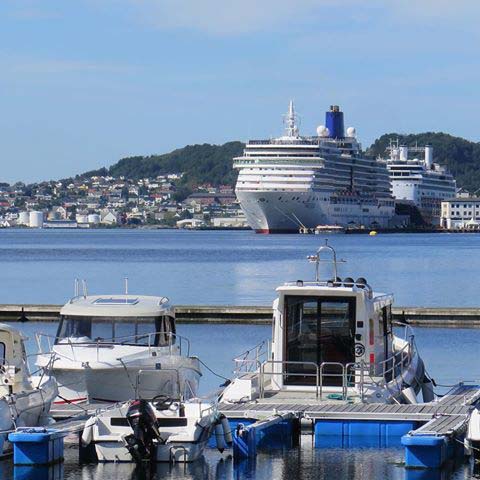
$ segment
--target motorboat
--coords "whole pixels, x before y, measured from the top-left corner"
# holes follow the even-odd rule
[[[338,225],[317,225],[314,230],[314,233],[318,235],[320,234],[331,233],[345,233],[345,227]]]
[[[374,291],[365,278],[339,277],[337,271],[339,262],[334,249],[326,243],[309,260],[315,264],[315,280],[288,282],[276,289],[278,296],[273,305],[273,337],[235,359],[235,378],[223,392],[222,402],[240,402],[261,399],[286,397],[322,401],[342,400],[347,402],[380,403],[418,403],[417,395],[422,391],[424,401],[428,402],[434,399],[432,384],[425,371],[424,364],[417,349],[412,329],[407,325],[398,324],[392,321],[393,295]],[[319,266],[325,262],[331,263],[333,271],[323,272]]]
[[[37,365],[42,368],[52,363],[52,371],[59,385],[59,394],[54,403],[105,402],[123,402],[138,397],[138,388],[150,389],[151,398],[167,391],[173,385],[181,385],[186,390],[176,393],[187,399],[196,396],[201,372],[198,358],[190,355],[190,342],[176,333],[174,308],[166,297],[133,295],[87,295],[85,290],[83,295],[77,295],[61,308],[58,330],[55,337],[37,333],[37,343],[40,354],[37,359]],[[157,378],[149,384],[145,383],[149,377],[138,378],[139,371],[153,369],[165,371],[160,383]]]
[[[45,425],[52,421],[49,416],[50,407],[58,392],[55,379],[45,371],[40,375],[31,375],[28,366],[28,361],[24,344],[25,337],[16,329],[7,324],[0,324],[0,456],[11,453],[11,446],[7,438],[8,433],[19,427],[29,427]]]
[[[217,435],[217,444],[220,450],[231,445],[232,438],[228,420],[217,412],[216,402],[195,398],[185,400],[179,399],[177,395],[162,394],[151,398],[140,397],[134,400],[115,405],[98,412],[87,421],[81,437],[81,447],[84,452],[90,450],[89,459],[101,462],[135,462],[140,463],[144,461],[163,462],[192,462],[201,457],[209,439],[214,431]],[[162,371],[147,372],[141,373],[157,376],[163,375]]]

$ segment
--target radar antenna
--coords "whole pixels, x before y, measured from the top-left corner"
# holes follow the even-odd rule
[[[335,282],[338,276],[337,267],[337,263],[346,263],[344,259],[337,260],[335,249],[328,244],[328,239],[326,239],[325,244],[320,247],[315,255],[311,255],[307,257],[308,261],[315,264],[315,271],[316,273],[315,278],[316,282],[320,282],[320,269],[319,267],[320,263],[329,263],[333,265],[333,277]],[[321,260],[320,255],[322,251],[329,251],[332,256],[332,260]]]

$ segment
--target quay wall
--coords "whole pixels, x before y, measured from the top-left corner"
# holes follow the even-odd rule
[[[230,306],[208,305],[175,305],[177,323],[204,323],[235,324],[270,324],[272,316],[272,307],[260,306]],[[424,327],[455,327],[480,328],[480,308],[432,307],[394,307],[392,311],[394,320],[412,325]],[[54,322],[58,320],[61,305],[14,305],[2,304],[0,308],[0,322],[13,322],[26,320],[33,321]]]

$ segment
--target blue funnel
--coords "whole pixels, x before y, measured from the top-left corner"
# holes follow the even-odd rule
[[[344,125],[343,112],[340,111],[339,106],[335,105],[330,107],[330,111],[326,111],[326,126],[330,132],[329,135],[332,138],[341,139],[345,137],[344,132]]]

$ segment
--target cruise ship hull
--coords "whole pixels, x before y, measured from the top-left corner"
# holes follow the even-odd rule
[[[249,224],[258,233],[298,233],[301,228],[312,229],[319,225],[338,225],[344,227],[353,227],[362,225],[366,227],[385,228],[389,226],[389,222],[394,214],[394,209],[390,206],[379,206],[371,203],[365,204],[360,203],[339,205],[331,203],[330,199],[318,198],[312,191],[292,192],[245,191],[237,190],[237,197]]]

